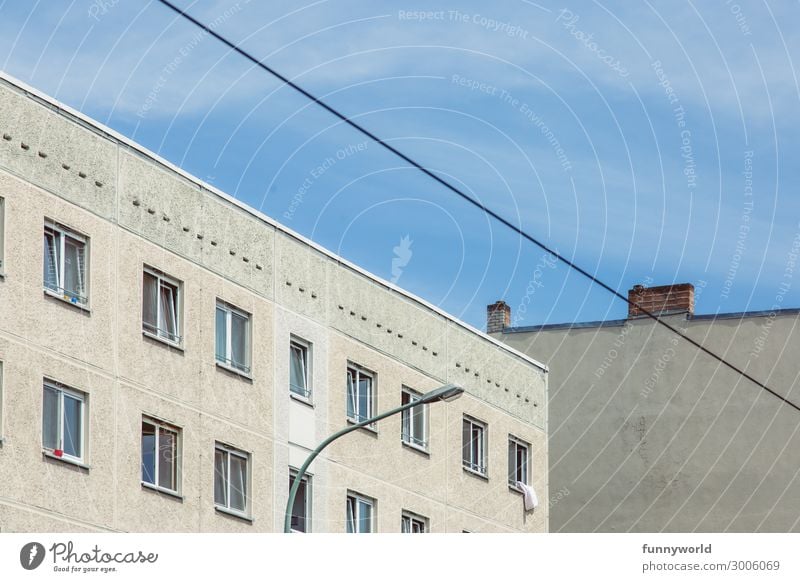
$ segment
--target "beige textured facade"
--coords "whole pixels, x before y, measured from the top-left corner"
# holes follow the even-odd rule
[[[179,170],[126,139],[4,75],[0,81],[0,195],[3,218],[0,281],[0,438],[0,531],[281,532],[291,467],[298,467],[316,444],[347,423],[347,367],[354,364],[372,372],[376,412],[400,405],[403,385],[423,393],[446,382],[462,383],[467,393],[457,401],[429,405],[427,453],[401,443],[401,418],[383,420],[376,431],[360,430],[333,444],[311,467],[310,531],[345,532],[348,491],[374,500],[373,532],[400,532],[403,511],[425,517],[430,532],[544,532],[548,522],[546,368],[385,282],[374,277]],[[85,242],[85,306],[43,289],[44,226],[61,225]],[[84,446],[79,463],[44,445],[43,386],[46,381],[83,396]],[[179,285],[179,341],[171,342],[143,332],[144,269],[166,275]],[[166,423],[178,435],[175,495],[143,484],[143,419]],[[250,370],[238,373],[216,364],[215,309],[220,300],[250,315]],[[215,502],[215,447],[220,444],[248,454],[247,510],[240,517],[220,510]],[[524,512],[522,494],[508,486],[508,435],[529,443],[529,478],[541,502],[535,511]],[[486,423],[486,477],[476,476],[462,467],[462,424],[465,413]],[[310,399],[295,398],[289,391],[291,338],[300,338],[309,344]]]
[[[506,328],[497,336],[516,349],[529,351],[553,363],[550,378],[550,529],[555,532],[800,532],[800,412],[702,352],[679,336],[633,310],[633,316],[623,320]],[[791,278],[781,281],[772,311],[703,315],[693,315],[694,295],[711,291],[703,285],[688,292],[691,285],[674,286],[688,305],[676,310],[674,294],[646,306],[675,329],[728,360],[794,403],[800,402],[800,376],[797,355],[800,344],[800,309],[781,308],[790,297]],[[641,289],[631,289],[632,300]],[[800,249],[800,237],[791,253]]]

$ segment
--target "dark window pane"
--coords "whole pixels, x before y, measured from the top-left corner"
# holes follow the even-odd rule
[[[355,499],[348,496],[346,503],[346,533],[355,533]]]
[[[142,422],[142,480],[148,483],[155,484],[155,427],[148,423]]]
[[[347,374],[347,416],[350,418],[356,418],[356,400],[355,377],[356,373],[352,370],[348,369]]]
[[[516,462],[516,446],[515,442],[510,440],[508,444],[508,478],[510,483],[515,485],[517,479]]]
[[[177,313],[177,288],[161,280],[160,296],[161,314],[161,320],[159,323],[159,327],[163,335],[170,340],[174,341],[178,339]]]
[[[172,432],[159,427],[158,479],[158,486],[175,491],[177,481],[176,450],[177,444],[176,439],[176,435]]]
[[[471,425],[468,420],[464,419],[462,425],[462,459],[464,463],[468,465],[471,463],[470,446],[470,429]]]
[[[307,384],[306,380],[307,376],[306,367],[306,351],[304,347],[295,344],[291,344],[290,349],[290,389],[296,393],[305,396],[307,395]],[[348,374],[348,389],[349,391],[350,380]]]
[[[65,236],[64,253],[64,262],[63,285],[65,294],[69,295],[78,299],[82,300],[85,295],[85,244]]]
[[[44,393],[42,431],[43,447],[52,450],[59,448],[58,437],[59,394],[59,392],[51,388],[44,386]]]
[[[44,286],[49,289],[58,291],[60,286],[58,269],[60,268],[60,244],[58,236],[53,232],[46,230],[44,236],[44,255],[43,268]]]
[[[359,533],[371,533],[372,517],[372,507],[369,503],[362,501],[358,501],[359,509]]]
[[[82,454],[81,437],[82,433],[81,412],[82,401],[67,395],[64,395],[63,402],[63,445],[64,453],[77,458],[81,458]]]
[[[371,416],[371,378],[363,375],[359,375],[358,400],[358,408],[359,420],[365,420]]]
[[[306,511],[308,500],[307,482],[304,479],[300,484],[292,507],[291,524],[291,528],[296,531],[303,532],[307,531],[306,523],[307,519]],[[291,488],[297,475],[291,475],[289,482],[290,489]]]
[[[231,345],[232,353],[231,355],[232,365],[240,369],[246,369],[248,364],[247,341],[247,318],[241,316],[233,313],[231,315]]]

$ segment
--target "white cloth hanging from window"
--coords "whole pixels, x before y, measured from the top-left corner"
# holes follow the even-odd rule
[[[539,506],[538,498],[532,486],[528,486],[520,481],[517,481],[516,486],[523,492],[523,496],[524,506],[525,511],[530,511]]]

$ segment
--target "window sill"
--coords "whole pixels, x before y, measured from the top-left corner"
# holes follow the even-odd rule
[[[508,489],[513,492],[523,495],[524,495],[524,492],[519,488],[515,485],[514,485],[510,483],[508,485]]]
[[[406,441],[401,439],[403,446],[408,448],[415,452],[425,455],[426,457],[430,457],[430,452],[428,448]]]
[[[290,398],[314,409],[314,403],[310,398],[304,397],[290,390]]]
[[[141,484],[143,489],[162,494],[174,498],[183,502],[184,498],[182,495],[175,491],[169,490],[147,482],[142,481]]]
[[[178,343],[168,340],[168,339],[153,333],[146,330],[142,330],[142,335],[146,338],[166,345],[180,351],[180,352],[184,352],[184,348],[182,343]]]
[[[376,423],[372,423],[372,424],[360,427],[359,428],[374,434],[376,436],[378,435],[378,431]],[[347,423],[352,425],[357,424],[362,421],[357,421],[349,417],[347,419]]]
[[[91,308],[86,304],[77,303],[73,302],[66,296],[53,291],[49,289],[45,288],[43,292],[45,296],[55,299],[63,303],[71,306],[82,312],[87,314],[91,314]]]
[[[489,480],[488,475],[485,473],[480,472],[476,470],[462,465],[464,472],[482,479],[488,482]]]
[[[226,372],[234,375],[242,379],[248,380],[249,382],[253,383],[253,377],[251,373],[246,372],[242,370],[219,361],[215,360],[216,367]]]
[[[62,456],[60,457],[48,450],[43,450],[42,453],[43,457],[54,460],[74,466],[79,468],[88,472],[91,467],[78,460],[67,457]]]
[[[246,522],[250,524],[254,524],[254,518],[246,514],[245,514],[219,506],[215,505],[215,511],[226,516],[235,518]]]

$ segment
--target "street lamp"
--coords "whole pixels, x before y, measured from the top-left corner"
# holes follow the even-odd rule
[[[442,401],[448,402],[459,398],[465,390],[457,384],[446,384],[423,395],[417,400],[382,413],[358,423],[350,425],[328,437],[313,450],[298,471],[290,491],[285,513],[285,520],[284,533],[291,533],[291,513],[296,495],[303,477],[312,461],[317,457],[322,450],[332,442],[342,436],[357,429],[361,428],[393,415],[420,405]]]

